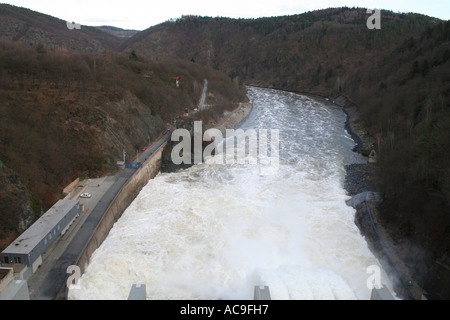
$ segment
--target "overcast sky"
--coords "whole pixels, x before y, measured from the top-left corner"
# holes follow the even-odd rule
[[[426,1],[406,0],[370,0],[350,1],[328,0],[270,0],[226,0],[220,1],[210,0],[105,0],[18,0],[4,1],[0,0],[3,3],[7,3],[27,8],[65,20],[91,26],[110,25],[126,29],[133,29],[142,30],[173,18],[178,18],[183,15],[218,16],[236,18],[251,18],[298,14],[312,10],[343,6],[376,9],[387,9],[397,12],[412,12],[424,14],[446,20],[450,19],[450,0],[430,0]]]

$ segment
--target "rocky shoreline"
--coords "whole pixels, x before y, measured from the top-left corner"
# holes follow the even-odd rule
[[[366,240],[370,249],[377,258],[385,271],[390,277],[396,296],[401,299],[410,300],[418,300],[423,298],[423,290],[416,280],[418,271],[412,262],[419,255],[425,257],[426,253],[421,249],[405,240],[399,241],[395,236],[395,232],[387,227],[382,221],[380,213],[382,209],[382,195],[375,185],[376,163],[365,163],[351,164],[345,166],[346,173],[344,187],[351,198],[346,204],[355,208],[355,223]],[[356,106],[342,96],[335,99],[334,103],[342,108],[347,116],[345,128],[355,142],[354,150],[367,158],[375,146],[375,141],[364,129],[361,123]]]

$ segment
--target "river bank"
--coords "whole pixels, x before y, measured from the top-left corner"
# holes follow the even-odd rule
[[[230,111],[225,111],[222,116],[217,121],[211,120],[205,123],[201,123],[204,131],[214,128],[220,130],[224,135],[227,128],[228,129],[234,129],[241,123],[245,120],[250,113],[252,109],[252,104],[248,102],[241,102],[234,110]],[[177,172],[175,171],[186,169],[192,166],[194,164],[184,164],[176,165],[172,162],[171,155],[172,147],[167,147],[163,153],[163,158],[161,168],[161,172],[164,173]]]
[[[376,183],[376,162],[371,163],[367,160],[367,163],[350,164],[345,166],[346,173],[344,187],[351,199],[346,203],[355,209],[355,223],[366,240],[370,249],[378,259],[386,272],[390,277],[397,298],[408,300],[418,300],[423,298],[424,291],[421,285],[423,279],[421,267],[422,259],[428,258],[425,250],[405,239],[398,236],[395,230],[383,221],[381,213],[383,209],[382,191],[378,189]],[[334,103],[341,107],[347,116],[345,128],[355,142],[354,151],[361,154],[369,159],[369,155],[375,148],[375,139],[369,135],[362,125],[358,112],[357,106],[342,96],[335,99]]]

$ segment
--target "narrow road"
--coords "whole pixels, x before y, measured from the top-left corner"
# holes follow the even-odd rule
[[[88,242],[107,208],[125,183],[129,180],[137,169],[123,169],[118,174],[113,177],[107,177],[102,180],[105,189],[103,194],[100,186],[90,184],[85,191],[94,194],[89,188],[93,188],[97,193],[95,199],[89,199],[91,208],[88,212],[82,212],[78,218],[73,224],[66,234],[56,240],[43,256],[43,262],[39,269],[28,278],[28,284],[31,300],[53,300],[61,289],[66,285],[67,273],[67,268],[75,264],[80,254]],[[170,130],[165,135],[140,154],[139,159],[143,162],[153,154],[162,144],[170,139]]]
[[[205,108],[206,92],[207,94],[208,85],[208,81],[206,78],[204,81],[204,85],[203,90],[200,101],[198,107],[199,110],[201,110]]]

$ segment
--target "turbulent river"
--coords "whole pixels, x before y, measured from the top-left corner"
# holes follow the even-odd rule
[[[355,210],[344,203],[349,198],[344,190],[345,164],[366,161],[353,151],[354,142],[344,128],[346,117],[342,109],[326,101],[281,91],[249,87],[248,94],[254,109],[240,127],[245,130],[254,129],[279,130],[279,166],[270,172],[262,170],[263,164],[213,164],[206,162],[178,172],[160,174],[148,183],[114,226],[106,239],[93,255],[90,262],[77,287],[70,290],[69,299],[127,299],[132,284],[146,284],[147,299],[253,299],[254,285],[268,285],[272,299],[370,299],[370,291],[367,282],[370,275],[368,268],[378,263],[354,222]],[[382,271],[381,283],[389,283]]]

